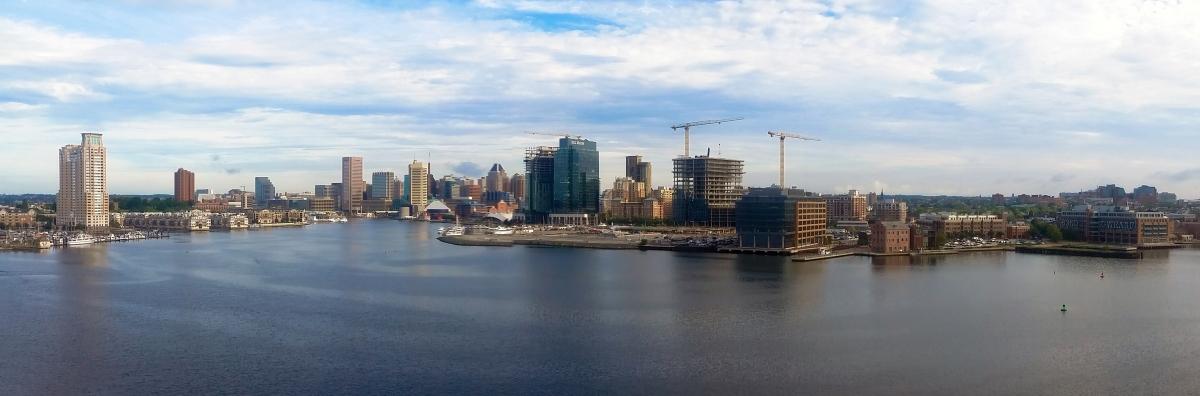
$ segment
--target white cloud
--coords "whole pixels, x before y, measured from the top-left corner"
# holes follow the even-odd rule
[[[275,168],[268,164],[334,163],[338,155],[367,152],[367,162],[394,168],[426,151],[447,159],[440,163],[503,161],[511,169],[519,168],[520,146],[545,142],[521,134],[526,130],[568,129],[600,139],[607,159],[640,152],[657,163],[656,180],[668,181],[669,159],[678,153],[679,139],[666,128],[671,122],[730,115],[746,115],[746,122],[695,132],[693,150],[721,147],[724,154],[746,159],[750,185],[774,182],[774,150],[761,133],[768,129],[803,129],[824,139],[819,148],[796,147],[797,183],[817,191],[848,185],[912,187],[911,193],[942,191],[1052,193],[1095,178],[1133,185],[1156,171],[1151,164],[1113,169],[1086,158],[1064,166],[1080,177],[1045,183],[1071,145],[1090,143],[1087,153],[1106,158],[1117,154],[1148,159],[1195,151],[1186,142],[1165,148],[1144,141],[1190,134],[1200,92],[1192,75],[1200,66],[1200,29],[1194,29],[1200,5],[1164,2],[1024,1],[1002,2],[749,1],[657,3],[633,2],[559,2],[487,0],[474,5],[392,9],[333,3],[288,2],[285,7],[232,2],[200,11],[191,6],[112,6],[114,12],[135,15],[149,7],[192,32],[176,40],[109,34],[45,20],[0,17],[0,66],[15,72],[0,74],[0,112],[28,114],[21,122],[29,130],[101,126],[131,154],[147,160],[155,148],[170,151],[148,161],[127,161],[127,175],[142,175],[127,188],[150,182],[158,167],[179,167],[171,161],[206,161],[197,148],[226,152],[234,165],[287,175],[301,182],[275,181],[291,189],[333,177],[312,169],[306,173]],[[548,30],[528,21],[570,14],[601,24],[591,30]],[[43,135],[42,145],[62,145],[61,135]],[[1159,187],[1189,194],[1200,192],[1183,184]],[[1040,183],[1005,182],[1013,172]],[[618,175],[620,167],[605,165],[605,179]],[[215,176],[228,184],[247,174]]]

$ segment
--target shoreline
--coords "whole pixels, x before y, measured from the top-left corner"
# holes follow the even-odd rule
[[[634,240],[612,239],[597,239],[593,234],[559,234],[555,235],[477,235],[441,236],[436,239],[450,245],[464,246],[512,247],[518,245],[544,247],[554,247],[600,249],[691,252],[758,255],[775,255],[792,256],[790,262],[810,262],[854,256],[873,258],[878,257],[916,257],[985,252],[1013,252],[1027,254],[1059,255],[1124,259],[1142,259],[1146,249],[1170,249],[1184,247],[1181,245],[1149,247],[1145,248],[1131,247],[1071,245],[997,246],[957,249],[944,249],[895,253],[876,253],[870,252],[861,247],[832,252],[828,254],[780,253],[747,252],[703,246],[680,246],[644,245]]]

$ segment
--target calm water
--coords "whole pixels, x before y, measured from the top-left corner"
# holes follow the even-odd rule
[[[260,231],[198,233],[159,240],[0,255],[0,394],[262,393],[455,394],[683,393],[998,394],[1189,393],[1200,388],[1200,250],[1178,250],[1142,261],[984,253],[914,260],[847,258],[815,263],[794,263],[775,257],[514,247],[457,247],[436,242],[428,225],[363,220],[349,224]]]

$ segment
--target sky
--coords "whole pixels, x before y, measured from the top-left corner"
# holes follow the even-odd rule
[[[170,193],[176,167],[196,171],[197,187],[220,191],[252,185],[254,176],[270,176],[279,191],[313,191],[313,185],[339,181],[341,156],[364,156],[364,170],[405,172],[411,160],[430,160],[435,175],[482,176],[493,162],[520,173],[524,147],[556,144],[555,137],[526,134],[530,131],[579,135],[599,142],[603,186],[622,174],[624,155],[642,155],[653,164],[656,184],[670,183],[670,159],[682,154],[682,137],[669,126],[688,121],[744,116],[742,121],[694,128],[691,151],[745,160],[745,185],[765,187],[778,179],[778,143],[767,131],[785,131],[821,139],[786,143],[787,184],[826,193],[855,189],[901,194],[976,195],[1078,191],[1113,182],[1131,189],[1145,183],[1190,199],[1200,196],[1197,129],[1200,107],[1200,3],[1176,1],[1024,0],[982,1],[555,1],[491,0],[434,2],[344,1],[5,1],[0,8],[0,193],[54,193],[57,189],[57,149],[78,142],[82,131],[102,131],[108,151],[110,192],[118,194]]]

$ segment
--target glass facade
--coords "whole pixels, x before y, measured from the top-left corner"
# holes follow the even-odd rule
[[[559,142],[559,147],[554,157],[553,178],[554,182],[553,191],[553,213],[568,213],[595,214],[599,212],[600,183],[599,176],[599,156],[595,142],[586,139],[570,138],[562,138]]]
[[[525,160],[526,171],[524,208],[526,215],[526,221],[533,223],[542,223],[548,221],[549,214],[554,210],[554,191],[555,183],[554,174],[556,149],[552,147],[538,147],[527,150]]]
[[[255,177],[255,203],[256,207],[263,208],[267,206],[268,201],[274,198],[276,193],[275,188],[273,184],[268,177]]]

